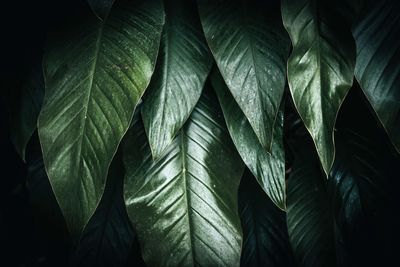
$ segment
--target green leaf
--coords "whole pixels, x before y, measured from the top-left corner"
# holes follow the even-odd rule
[[[337,114],[344,99],[353,82],[353,74],[355,63],[355,44],[351,34],[351,20],[356,16],[352,13],[353,9],[345,0],[335,1],[300,0],[283,0],[282,5],[282,14],[284,24],[292,40],[293,50],[288,62],[288,81],[293,100],[302,119],[313,139],[325,173],[328,174],[334,160],[334,145],[333,132]]]
[[[109,267],[116,266],[114,267],[126,266],[128,257],[131,252],[131,246],[135,237],[134,231],[131,225],[125,208],[123,196],[123,185],[124,169],[121,154],[119,150],[111,163],[108,175],[107,184],[103,195],[98,207],[85,228],[79,243],[76,249],[72,255],[72,266],[84,266]],[[140,254],[139,249],[136,253]]]
[[[285,212],[278,209],[271,200],[267,197],[262,189],[255,180],[251,172],[246,171],[242,179],[239,189],[239,211],[241,219],[243,231],[243,248],[241,258],[241,266],[257,266],[284,267],[295,266],[293,253],[290,244],[287,229]]]
[[[166,2],[166,21],[164,27],[161,43],[160,54],[155,72],[144,99],[144,104],[142,110],[142,117],[152,152],[154,158],[158,158],[167,147],[188,118],[199,98],[208,74],[211,68],[213,60],[206,43],[197,14],[196,7],[193,2],[184,0],[176,1],[170,0]]]
[[[312,151],[312,147],[311,140],[307,146],[303,139],[299,139],[293,146],[295,155],[291,173],[288,179],[287,186],[287,222],[290,241],[296,258],[300,266],[335,266],[335,257],[333,227],[333,217],[326,189],[326,180],[320,170],[318,158]]]
[[[91,8],[97,17],[102,20],[105,20],[109,14],[111,9],[113,5],[115,0],[87,0]]]
[[[365,12],[360,16],[362,19],[356,23],[353,31],[357,46],[357,61],[355,71],[355,76],[359,82],[364,92],[392,141],[398,152],[400,152],[400,93],[399,89],[400,85],[400,37],[400,21],[399,17],[400,7],[399,1],[393,0],[385,1],[371,1],[366,5]]]
[[[230,93],[218,71],[214,71],[211,77],[212,83],[217,93],[220,102],[230,135],[238,151],[244,162],[256,178],[263,189],[271,199],[280,209],[285,210],[285,157],[283,145],[283,112],[279,112],[274,128],[274,137],[270,154],[263,149],[249,123],[247,119]]]
[[[32,69],[27,80],[22,87],[17,106],[12,108],[12,114],[13,118],[11,119],[10,132],[11,139],[18,153],[25,162],[25,149],[37,126],[37,121],[41,108],[44,96],[44,85],[42,64],[37,64]]]
[[[221,73],[234,98],[237,102],[248,120],[263,148],[267,151],[271,151],[273,135],[273,127],[276,120],[284,89],[286,78],[286,61],[290,47],[290,41],[283,27],[280,12],[280,1],[276,0],[267,1],[257,0],[233,0],[214,1],[198,0],[201,20],[207,41]]]
[[[58,202],[66,219],[70,231],[76,239],[95,210],[104,190],[108,168],[120,142],[130,123],[135,107],[148,84],[154,68],[164,19],[162,1],[119,1],[108,18],[104,23],[85,13],[81,21],[77,17],[77,24],[73,25],[72,29],[61,31],[59,36],[53,34],[44,62],[46,89],[44,104],[39,119],[39,133],[46,169]]]
[[[237,200],[238,187],[244,166],[229,137],[215,96],[209,92],[204,92],[189,119],[171,144],[158,160],[153,161],[145,133],[138,118],[124,140],[124,161],[126,169],[125,186],[125,201],[129,215],[137,232],[145,262],[150,266],[239,266],[242,236],[238,213]]]

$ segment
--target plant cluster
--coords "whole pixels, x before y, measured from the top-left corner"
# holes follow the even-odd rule
[[[11,124],[12,140],[19,154],[30,165],[28,183],[33,183],[35,175],[47,177],[77,252],[72,262],[77,265],[122,266],[129,255],[133,237],[137,236],[144,262],[149,266],[353,266],[362,263],[360,249],[354,249],[374,228],[384,251],[393,228],[383,229],[396,207],[393,166],[399,161],[400,139],[400,3],[395,0],[376,1],[328,0],[115,0],[87,0],[87,5],[66,22],[49,32],[42,62],[38,62],[24,85],[18,107],[13,109]],[[40,152],[34,158],[25,147],[35,139],[40,141]],[[355,106],[341,107],[347,96]],[[367,109],[357,109],[368,101]],[[96,260],[106,255],[103,263]]]

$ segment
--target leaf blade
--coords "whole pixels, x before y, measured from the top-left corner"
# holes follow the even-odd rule
[[[260,144],[246,117],[241,111],[236,102],[230,93],[218,71],[214,71],[211,76],[211,80],[214,88],[217,93],[227,125],[231,137],[238,151],[244,162],[253,174],[256,179],[266,193],[274,203],[278,207],[284,211],[286,207],[285,176],[285,155],[283,145],[283,113],[279,112],[274,128],[274,138],[272,141],[271,154],[267,153]]]
[[[200,16],[207,41],[222,75],[233,96],[248,119],[263,148],[269,152],[271,148],[273,128],[277,115],[284,89],[286,72],[285,62],[289,53],[290,43],[281,21],[279,1],[244,1],[209,1],[199,0],[199,6]]]
[[[400,151],[400,129],[398,126],[400,123],[399,113],[400,107],[400,94],[397,92],[400,85],[400,68],[398,63],[400,56],[400,43],[398,39],[390,37],[400,35],[400,21],[398,15],[400,8],[398,1],[387,1],[373,2],[369,1],[361,18],[354,26],[353,33],[357,46],[357,58],[355,70],[355,76],[381,122],[391,139],[397,151]]]
[[[74,28],[72,33],[64,33],[58,41],[54,36],[51,50],[47,52],[45,59],[45,70],[46,90],[44,103],[39,119],[39,133],[46,169],[58,202],[63,212],[72,235],[77,238],[93,213],[103,193],[108,167],[122,137],[128,128],[135,107],[149,82],[155,63],[163,21],[162,5],[160,1],[138,1],[133,3],[121,2],[115,6],[110,16],[104,23],[93,17],[84,16],[84,22],[79,24],[79,32]]]
[[[166,22],[161,43],[161,53],[157,65],[154,77],[153,77],[146,94],[142,110],[142,116],[144,124],[149,140],[153,156],[155,158],[159,157],[169,144],[188,118],[199,98],[212,64],[212,58],[203,35],[196,8],[193,2],[183,1],[178,2],[174,1],[166,1]]]
[[[239,211],[241,219],[243,231],[243,248],[241,258],[241,266],[294,266],[294,258],[289,239],[286,222],[286,214],[282,211],[268,198],[255,180],[252,174],[247,170],[242,178],[239,190]]]
[[[293,50],[288,61],[288,83],[297,110],[313,139],[324,170],[327,176],[333,163],[334,157],[334,140],[333,131],[338,111],[353,82],[353,74],[355,63],[355,44],[351,34],[351,21],[354,15],[349,14],[351,10],[345,1],[335,2],[306,0],[286,1],[282,1],[282,16],[285,27],[289,34],[293,44]]]
[[[237,202],[236,195],[243,166],[231,143],[226,141],[229,137],[219,116],[218,104],[214,100],[203,93],[203,97],[199,101],[189,120],[174,141],[159,159],[153,162],[151,158],[151,152],[146,141],[146,137],[138,119],[124,141],[124,155],[127,174],[125,181],[125,201],[129,215],[138,233],[144,259],[149,266],[191,266],[195,265],[204,266],[211,266],[217,264],[223,266],[237,266],[240,258],[241,231],[239,218],[237,212]],[[142,217],[134,216],[141,211]]]
[[[326,188],[326,180],[320,170],[317,156],[313,152],[310,156],[311,141],[306,143],[299,139],[290,145],[295,155],[291,173],[287,182],[287,223],[289,236],[295,257],[300,266],[335,266],[333,223],[333,216]]]

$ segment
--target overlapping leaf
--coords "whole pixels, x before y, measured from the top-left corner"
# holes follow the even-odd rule
[[[57,35],[52,36],[44,62],[46,89],[44,104],[39,119],[39,134],[47,173],[70,230],[74,237],[78,236],[94,211],[103,193],[108,167],[122,137],[128,128],[136,105],[148,84],[154,68],[164,18],[161,0],[150,1],[119,1],[105,22],[100,21],[92,15],[84,14],[82,18],[76,18],[77,24]]]
[[[124,170],[120,154],[118,151],[110,166],[106,188],[98,207],[96,211],[89,221],[87,226],[83,232],[82,236],[78,245],[72,256],[72,266],[95,266],[99,267],[104,266],[110,267],[115,266],[115,267],[126,266],[128,258],[135,235],[126,212],[123,197],[123,184]],[[137,253],[140,253],[138,249]]]
[[[263,189],[275,204],[281,209],[285,210],[285,157],[283,145],[283,112],[279,112],[274,128],[274,137],[270,155],[263,149],[249,123],[245,116],[230,93],[218,71],[214,71],[212,75],[212,83],[217,93],[220,102],[230,135],[237,149],[243,160],[255,177]]]
[[[25,159],[25,149],[37,126],[37,119],[39,115],[43,100],[45,88],[44,87],[42,64],[38,64],[33,67],[26,82],[21,89],[20,97],[18,103],[12,110],[13,117],[11,120],[11,125],[10,129],[11,133],[11,138],[18,153],[24,161]]]
[[[290,42],[283,27],[280,12],[280,1],[274,0],[269,1],[255,0],[227,0],[221,1],[199,0],[199,11],[206,38],[221,73],[227,85],[249,122],[262,146],[265,150],[270,151],[273,137],[273,129],[280,105],[286,78],[286,60],[289,52]]]
[[[305,145],[304,140],[300,140],[293,145],[295,153],[294,163],[292,168],[292,172],[289,177],[287,185],[287,223],[289,236],[295,256],[300,266],[335,266],[333,223],[333,217],[326,189],[326,182],[319,167],[317,155],[311,152],[312,147],[311,140],[309,145]]]
[[[352,84],[355,61],[355,44],[351,34],[351,23],[355,15],[355,9],[347,3],[347,0],[334,1],[300,0],[284,0],[282,4],[282,15],[284,24],[292,40],[293,50],[288,62],[288,82],[295,105],[302,119],[313,139],[325,173],[328,174],[334,159],[334,147],[333,132],[338,110]]]
[[[166,13],[166,21],[164,26],[163,35],[161,42],[160,53],[155,73],[147,91],[142,111],[142,116],[152,152],[154,158],[159,157],[169,144],[188,118],[194,107],[200,97],[204,84],[212,64],[212,57],[208,49],[201,27],[196,8],[193,1],[188,1],[184,0],[176,1],[168,0],[165,5]]]
[[[400,63],[400,24],[400,2],[396,0],[386,0],[384,1],[368,1],[364,13],[360,15],[361,20],[357,22],[353,31],[357,46],[357,60],[356,64],[355,75],[367,97],[389,135],[397,150],[400,151]]]
[[[237,206],[237,195],[239,183],[244,167],[230,139],[222,118],[215,95],[207,93],[201,97],[189,119],[172,143],[159,159],[153,161],[143,128],[138,118],[124,139],[124,161],[126,168],[125,188],[124,193],[128,213],[137,231],[145,261],[150,266],[239,266],[242,236]]]
[[[279,267],[283,266],[287,267],[291,266],[295,266],[293,254],[290,244],[287,230],[286,219],[286,214],[277,208],[272,201],[268,198],[255,180],[253,176],[249,171],[245,171],[239,189],[239,209],[243,231],[243,248],[241,258],[241,266],[274,266]]]
[[[91,8],[96,15],[97,16],[102,20],[105,20],[109,14],[111,9],[113,5],[115,0],[87,0]]]
[[[397,259],[397,255],[387,252],[392,250],[393,244],[397,242],[399,234],[398,227],[400,217],[394,211],[398,209],[399,197],[397,190],[399,184],[397,168],[400,161],[383,129],[379,127],[368,107],[364,106],[368,101],[359,101],[364,98],[362,91],[359,87],[355,87],[352,91],[342,108],[335,134],[337,152],[334,164],[331,171],[328,186],[335,216],[337,244],[338,265],[343,266],[388,266]]]
[[[383,240],[385,229],[380,225],[386,225],[386,228],[390,229],[390,223],[384,222],[387,217],[385,208],[390,206],[388,191],[385,187],[385,180],[390,176],[386,170],[390,168],[384,165],[385,155],[381,155],[375,144],[366,137],[347,129],[337,134],[337,156],[330,175],[331,179],[330,184],[335,211],[335,217],[339,233],[342,238],[342,245],[341,249],[346,251],[347,257],[341,254],[341,260],[350,261],[354,261],[352,265],[363,263],[369,265],[373,263],[378,264],[383,262],[381,251],[384,244],[378,241]]]

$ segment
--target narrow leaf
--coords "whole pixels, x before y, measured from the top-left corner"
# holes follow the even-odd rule
[[[41,108],[44,96],[44,85],[42,64],[37,64],[32,69],[27,80],[22,87],[20,95],[16,106],[12,108],[12,115],[10,129],[10,137],[18,153],[25,162],[25,149],[37,126],[37,121]]]
[[[312,151],[312,144],[304,145],[302,140],[296,144],[293,168],[289,177],[287,185],[287,219],[288,231],[294,253],[297,260],[300,266],[335,266],[333,226],[333,217],[326,189],[326,182],[319,167],[318,158]]]
[[[255,180],[251,172],[246,171],[242,179],[239,189],[239,209],[243,231],[243,248],[241,258],[241,266],[262,266],[279,267],[283,266],[287,267],[291,266],[295,266],[293,253],[290,245],[286,222],[286,214],[277,208],[272,201],[268,198]]]
[[[174,137],[188,118],[199,98],[212,64],[212,57],[208,49],[201,27],[196,8],[193,1],[188,1],[184,0],[176,1],[168,0],[165,7],[166,11],[166,21],[164,27],[159,57],[155,73],[145,97],[142,112],[142,116],[152,152],[154,158],[158,158],[172,141]]]
[[[334,159],[334,143],[333,134],[337,113],[353,81],[353,74],[355,63],[355,44],[351,34],[351,21],[356,16],[350,12],[354,9],[344,0],[337,1],[297,0],[283,0],[282,5],[282,14],[284,24],[291,38],[293,46],[292,53],[288,61],[288,81],[293,100],[302,119],[313,139],[325,173],[328,174]]]
[[[272,145],[271,154],[267,153],[262,147],[248,121],[229,91],[219,73],[216,70],[212,75],[212,84],[217,93],[220,102],[230,135],[238,151],[244,162],[253,174],[263,189],[275,204],[278,207],[283,210],[285,209],[285,158],[283,144],[283,112],[279,112],[274,128],[274,137]]]
[[[46,88],[44,104],[39,119],[39,134],[47,173],[72,235],[77,238],[93,213],[103,193],[108,168],[122,137],[128,128],[136,105],[148,84],[153,71],[160,39],[163,21],[162,2],[157,0],[147,1],[119,1],[108,18],[104,23],[86,13],[72,29],[67,29],[58,36],[54,34],[44,61]]]
[[[87,0],[91,8],[97,17],[98,17],[102,20],[105,20],[109,14],[111,9],[113,5],[115,0]]]
[[[234,98],[237,102],[248,120],[263,148],[270,152],[273,136],[273,127],[276,120],[284,89],[286,73],[286,60],[289,53],[290,41],[283,27],[280,12],[280,1],[276,0],[267,1],[257,0],[225,0],[221,1],[199,0],[199,11],[206,38],[221,73]]]
[[[400,152],[400,64],[400,32],[400,2],[396,0],[386,0],[384,1],[368,1],[364,13],[360,15],[361,19],[356,24],[353,31],[357,46],[357,60],[356,64],[355,75],[368,99],[383,125],[396,148]]]
[[[239,266],[242,236],[238,213],[237,200],[238,187],[244,168],[239,156],[231,142],[214,95],[205,91],[197,104],[188,121],[168,148],[157,160],[153,161],[148,143],[140,120],[136,121],[124,140],[124,161],[127,173],[125,180],[125,201],[129,215],[137,231],[145,262],[150,266]]]

